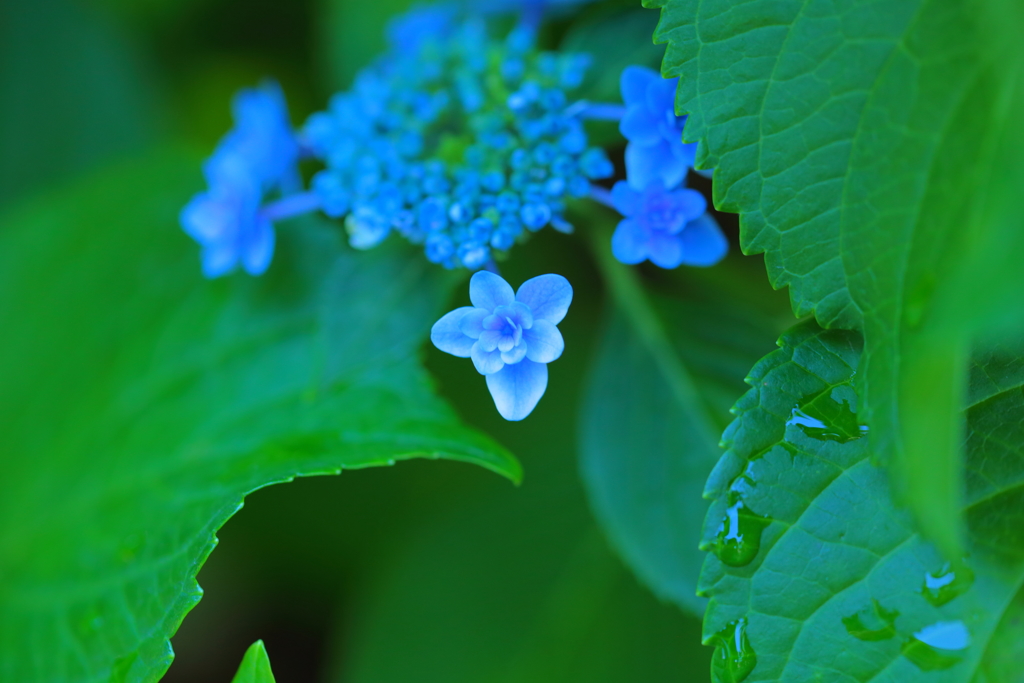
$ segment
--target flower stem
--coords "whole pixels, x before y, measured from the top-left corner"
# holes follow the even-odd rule
[[[618,121],[622,119],[626,110],[625,105],[614,103],[594,103],[584,100],[580,100],[570,105],[564,110],[563,114],[568,117],[575,116],[579,116],[585,119],[613,121]]]
[[[320,208],[320,200],[317,194],[313,192],[305,192],[285,197],[263,207],[260,212],[265,218],[271,221],[278,221],[314,211]]]
[[[590,197],[597,202],[610,208],[615,208],[612,198],[612,192],[601,186],[595,184],[591,184],[590,189]]]
[[[691,415],[697,428],[708,443],[717,444],[720,438],[719,422],[711,412],[708,405],[685,364],[681,361],[670,340],[642,285],[635,268],[623,264],[616,260],[610,250],[611,231],[605,228],[590,231],[592,247],[599,270],[616,303],[650,354],[682,410]]]

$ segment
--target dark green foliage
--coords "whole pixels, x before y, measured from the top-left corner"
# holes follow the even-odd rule
[[[443,457],[474,462],[517,480],[519,467],[506,451],[459,425],[451,411],[435,397],[415,355],[452,282],[406,252],[387,250],[357,256],[340,245],[339,234],[316,224],[283,226],[275,268],[263,279],[235,277],[209,283],[200,277],[195,249],[174,223],[178,209],[198,181],[195,157],[167,154],[102,175],[66,192],[49,195],[0,220],[0,319],[16,322],[0,340],[0,419],[6,425],[0,462],[0,605],[0,680],[77,681],[156,680],[171,661],[168,639],[201,594],[194,576],[215,544],[214,531],[239,509],[246,492],[300,475],[325,474],[418,456]]]

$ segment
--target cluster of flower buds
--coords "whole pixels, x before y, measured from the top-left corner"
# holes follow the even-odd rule
[[[415,10],[391,27],[392,49],[358,76],[352,90],[335,95],[328,111],[313,115],[304,128],[303,139],[328,168],[315,175],[314,188],[327,215],[344,218],[353,247],[372,248],[393,231],[424,247],[428,260],[449,267],[481,268],[492,260],[492,252],[505,252],[528,233],[550,225],[565,232],[572,229],[564,217],[567,198],[588,196],[592,180],[610,177],[614,168],[601,149],[589,146],[581,119],[567,111],[568,94],[581,83],[588,61],[586,56],[537,51],[532,30],[521,25],[500,41],[489,36],[482,18],[455,21],[449,8]]]

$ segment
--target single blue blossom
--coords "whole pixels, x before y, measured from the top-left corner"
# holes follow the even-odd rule
[[[556,326],[565,317],[572,299],[572,288],[564,277],[554,274],[541,275],[524,282],[516,293],[504,279],[488,271],[478,271],[470,280],[470,298],[473,305],[458,308],[442,317],[431,329],[431,341],[440,350],[459,357],[471,358],[477,371],[486,377],[487,385],[501,417],[511,421],[522,420],[531,413],[546,389],[548,378],[547,364],[561,357],[565,342]]]
[[[722,259],[728,250],[728,243],[716,222],[706,211],[706,200],[699,192],[688,188],[669,190],[657,178],[639,192],[627,181],[618,181],[611,191],[611,204],[625,217],[617,226],[612,238],[612,251],[617,260],[627,264],[635,264],[648,260],[661,267],[671,269],[683,264],[693,266],[710,266]]]
[[[180,221],[184,231],[201,245],[203,273],[210,278],[226,275],[240,265],[251,275],[260,275],[268,268],[274,250],[275,238],[272,219],[286,214],[261,211],[264,198],[268,192],[294,189],[299,183],[296,167],[299,154],[299,146],[289,123],[286,105],[279,86],[267,82],[259,88],[240,91],[233,103],[234,127],[221,141],[203,169],[209,189],[194,196],[181,212]],[[289,204],[307,211],[311,206],[304,195],[294,195],[301,200]]]
[[[686,116],[675,116],[674,99],[678,79],[664,79],[656,72],[646,67],[630,66],[623,70],[620,82],[625,111],[620,123],[620,130],[628,141],[625,153],[627,179],[636,190],[643,190],[655,180],[660,180],[666,188],[676,187],[683,181],[687,172],[694,164],[697,144],[682,143],[682,133]]]

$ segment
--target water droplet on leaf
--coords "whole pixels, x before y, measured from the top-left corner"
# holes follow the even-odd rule
[[[877,641],[889,639],[896,635],[895,622],[900,613],[895,610],[887,610],[876,600],[872,598],[871,605],[849,616],[843,618],[842,621],[848,633],[858,639],[868,641]]]
[[[770,524],[771,520],[752,511],[743,499],[739,484],[748,481],[746,475],[741,475],[733,484],[728,494],[727,507],[714,543],[711,549],[718,558],[726,565],[737,567],[749,564],[759,552],[762,532]]]
[[[711,637],[709,641],[715,648],[712,658],[711,674],[713,683],[738,683],[746,678],[756,666],[757,660],[756,654],[750,644],[745,631],[747,622],[746,617],[731,622],[724,628]]]
[[[854,407],[856,403],[856,396],[851,383],[845,383],[834,387],[829,391],[811,395],[799,401],[792,410],[791,417],[785,424],[799,426],[806,435],[817,440],[845,443],[858,439],[866,435],[868,431],[868,426],[858,424]]]
[[[946,621],[936,623],[923,628],[906,641],[901,650],[902,654],[922,670],[931,671],[947,669],[962,660],[958,653],[970,645],[971,640],[969,631],[962,621]]]
[[[950,564],[946,563],[939,571],[925,575],[922,591],[923,596],[932,604],[936,606],[942,606],[967,591],[972,585],[974,581],[974,574],[966,565],[960,564],[954,571]]]

